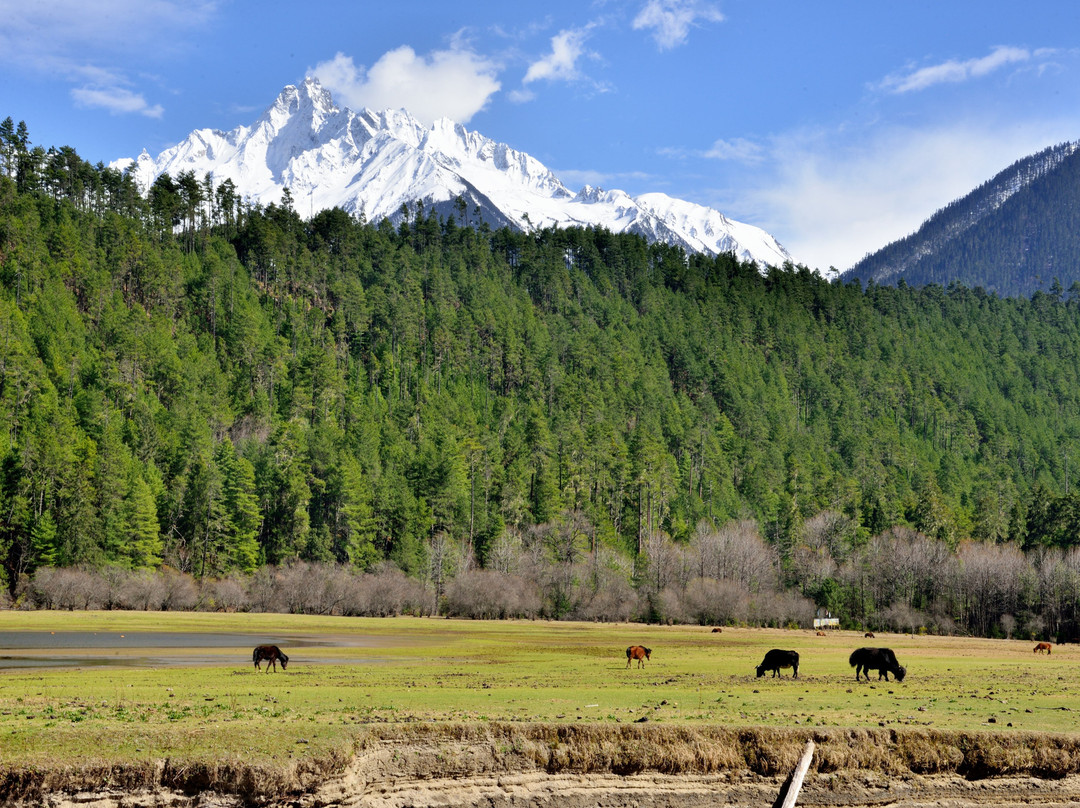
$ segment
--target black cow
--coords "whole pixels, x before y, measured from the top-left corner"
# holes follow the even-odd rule
[[[879,674],[879,681],[883,677],[888,682],[890,673],[894,674],[898,682],[903,681],[907,669],[899,664],[893,651],[888,648],[882,648],[862,647],[855,650],[849,658],[849,664],[856,668],[856,677],[858,682],[861,673],[865,673],[867,681],[869,681],[869,670],[877,670]]]
[[[793,668],[793,679],[798,677],[799,655],[796,651],[788,650],[772,649],[767,652],[761,664],[756,669],[758,679],[768,671],[773,671],[774,678],[778,677],[782,668]]]

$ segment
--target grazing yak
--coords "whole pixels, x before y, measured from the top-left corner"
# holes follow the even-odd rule
[[[771,649],[766,654],[761,664],[756,667],[757,678],[761,678],[768,671],[773,671],[773,678],[779,677],[781,668],[793,668],[793,678],[798,678],[799,655],[796,651],[776,649]]]
[[[869,681],[869,670],[877,670],[879,674],[879,681],[883,676],[886,681],[890,680],[887,674],[892,673],[898,682],[903,681],[907,669],[899,664],[893,651],[888,648],[882,648],[862,647],[855,650],[849,658],[849,664],[856,668],[856,677],[858,682],[861,673],[865,673],[867,681]]]
[[[629,668],[632,660],[637,660],[639,668],[644,667],[644,661],[650,659],[651,649],[643,646],[631,646],[626,649],[627,664],[626,667]]]

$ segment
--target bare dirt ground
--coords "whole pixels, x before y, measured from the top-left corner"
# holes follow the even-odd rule
[[[245,808],[251,806],[306,808],[481,808],[691,808],[772,805],[808,738],[805,733],[755,729],[700,731],[531,725],[445,728],[430,724],[381,729],[359,740],[356,753],[334,772],[310,766],[290,773],[242,771],[182,777],[162,762],[139,777],[114,770],[100,775],[100,786],[85,772],[77,779],[52,778],[48,786],[8,795],[5,805],[59,808]],[[797,805],[836,808],[881,806],[965,808],[969,806],[1074,806],[1080,803],[1079,739],[1072,736],[967,734],[849,730],[816,734],[813,763],[800,792]]]

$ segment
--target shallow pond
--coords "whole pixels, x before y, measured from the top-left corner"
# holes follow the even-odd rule
[[[396,644],[392,639],[351,635],[333,636],[322,634],[292,634],[185,632],[0,631],[0,670],[86,666],[144,667],[226,665],[251,664],[251,647],[262,644],[276,644],[288,653],[291,661],[303,657],[305,663],[336,664],[374,662],[352,656],[336,657],[321,654],[305,659],[303,649],[377,647]]]

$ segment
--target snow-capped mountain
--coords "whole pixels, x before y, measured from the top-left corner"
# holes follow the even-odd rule
[[[727,218],[718,211],[655,192],[632,197],[621,191],[586,187],[574,194],[543,164],[529,156],[444,118],[427,127],[402,110],[356,111],[337,107],[317,79],[309,78],[299,86],[287,86],[256,122],[227,132],[205,129],[194,131],[185,140],[154,158],[145,151],[136,158],[117,161],[113,167],[132,170],[140,184],[149,185],[161,174],[194,171],[199,178],[211,173],[215,185],[231,178],[241,196],[264,205],[281,202],[283,189],[288,186],[298,213],[305,216],[334,205],[372,221],[387,218],[396,223],[402,215],[402,206],[422,202],[425,211],[475,224],[482,220],[494,227],[507,226],[519,229],[596,225],[708,254],[734,252],[739,258],[777,266],[793,258],[768,232]]]

